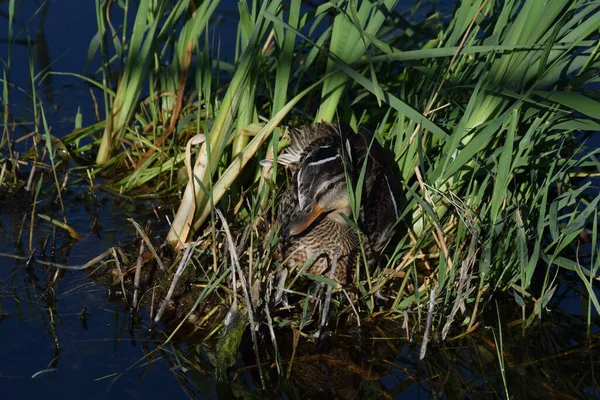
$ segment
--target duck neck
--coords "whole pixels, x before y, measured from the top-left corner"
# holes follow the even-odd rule
[[[341,211],[334,211],[328,214],[326,218],[336,222],[337,223],[342,224],[347,226],[347,225],[346,221],[342,215],[342,213],[347,217],[345,218],[350,218],[351,212],[351,210],[343,210]]]

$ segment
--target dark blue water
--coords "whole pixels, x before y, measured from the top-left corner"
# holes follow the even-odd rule
[[[151,340],[143,323],[131,331],[126,305],[117,301],[111,302],[106,288],[92,279],[83,271],[71,271],[63,274],[52,284],[56,270],[36,263],[28,269],[24,260],[1,256],[0,264],[0,397],[4,399],[17,398],[89,398],[142,399],[187,397],[177,379],[178,368],[165,362],[160,356],[145,359],[145,355],[154,344],[164,342],[164,337]],[[21,126],[16,132],[17,137],[33,130],[30,94],[34,88],[42,102],[53,135],[60,136],[73,131],[76,111],[81,110],[84,127],[96,121],[89,86],[76,77],[49,75],[43,80],[39,76],[32,85],[29,73],[30,55],[34,60],[36,73],[49,66],[48,72],[68,72],[89,75],[99,66],[98,55],[88,64],[87,59],[88,45],[97,31],[94,1],[65,0],[48,2],[41,9],[38,1],[17,1],[10,75],[11,91],[11,113]],[[136,235],[127,217],[134,218],[143,225],[146,220],[153,220],[157,226],[166,226],[166,221],[156,219],[150,202],[116,199],[99,190],[94,192],[96,205],[81,199],[87,188],[86,184],[70,186],[65,199],[67,220],[84,238],[72,242],[60,228],[56,232],[57,262],[73,267],[82,265],[111,247],[126,243]],[[21,237],[23,244],[16,243],[25,210],[11,198],[0,202],[0,253],[29,257],[29,219]],[[8,1],[0,1],[0,61],[8,62]],[[54,235],[50,222],[35,219],[33,245],[39,257],[45,239]],[[235,41],[235,30],[221,33],[221,42]],[[49,204],[49,193],[42,192],[38,212]],[[60,211],[50,207],[42,213],[60,218]],[[100,227],[97,234],[90,231],[96,219]],[[142,320],[148,321],[147,310],[141,310]],[[220,17],[226,22],[229,14],[223,10]],[[115,20],[122,19],[115,9]],[[45,255],[51,254],[49,244]]]
[[[167,364],[159,362],[148,364],[139,362],[144,355],[141,346],[146,337],[142,329],[137,330],[132,337],[139,337],[137,342],[132,341],[128,329],[126,306],[122,303],[109,301],[107,289],[93,280],[83,271],[68,271],[55,279],[56,270],[37,263],[27,267],[25,260],[17,260],[2,256],[0,260],[0,342],[0,388],[3,398],[38,398],[46,396],[50,398],[107,398],[107,393],[122,399],[129,393],[134,398],[147,398],[172,396],[181,390]],[[74,186],[65,199],[69,205],[66,211],[68,221],[83,237],[78,241],[73,241],[59,229],[56,233],[56,251],[55,262],[73,267],[82,265],[112,246],[124,243],[135,235],[133,228],[126,219],[128,215],[140,221],[153,217],[144,209],[150,205],[125,206],[126,214],[121,204],[115,205],[111,199],[99,193],[99,204],[90,207],[77,201],[78,191],[83,192],[83,187]],[[7,202],[1,202],[0,229],[2,237],[0,252],[28,256],[28,228],[22,234],[23,244],[16,243],[23,213],[23,209]],[[53,229],[48,222],[37,219],[34,224],[35,231],[33,245],[37,257],[42,252],[44,239],[53,236]],[[100,236],[89,232],[95,218],[102,227],[99,231]],[[161,385],[148,385],[144,382],[157,382]],[[50,208],[46,213],[52,215],[57,213]],[[39,206],[43,207],[48,203],[42,199]],[[45,254],[50,258],[50,244]]]
[[[35,62],[36,74],[41,71],[47,72],[37,77],[34,87],[42,100],[55,136],[61,136],[73,130],[75,116],[79,108],[83,118],[83,126],[87,126],[95,122],[94,105],[89,86],[80,79],[72,76],[56,75],[51,73],[72,73],[90,76],[100,67],[100,59],[97,53],[88,61],[88,52],[91,41],[97,32],[96,17],[94,1],[65,0],[42,2],[28,0],[16,1],[16,14],[13,26],[15,42],[12,47],[12,67],[10,72],[9,81],[16,88],[11,91],[11,111],[30,121],[31,98],[32,87],[29,69],[31,56]],[[223,29],[223,26],[237,26],[237,2],[223,2],[216,11],[211,36],[215,43],[220,43],[220,53],[225,61],[233,61],[236,38],[236,29]],[[0,1],[0,57],[4,62],[8,62],[8,1]],[[118,27],[123,18],[123,14],[117,6],[112,6],[113,24]],[[134,14],[130,14],[130,26],[133,25]],[[103,107],[100,103],[100,117],[103,118]]]
[[[96,31],[95,20],[95,8],[92,2],[84,2],[66,1],[50,2],[44,7],[32,1],[17,1],[15,21],[13,25],[15,43],[12,47],[12,56],[9,80],[14,87],[11,93],[11,111],[18,113],[31,108],[29,95],[32,91],[32,84],[29,72],[30,56],[36,64],[36,73],[49,66],[48,72],[68,72],[83,73],[86,62],[87,47]],[[33,88],[40,92],[42,100],[49,111],[52,124],[55,130],[63,129],[67,131],[73,128],[73,122],[77,109],[80,105],[84,114],[84,124],[93,122],[93,115],[87,111],[91,110],[91,99],[85,85],[78,79],[50,75],[42,82],[41,77],[36,80]],[[6,63],[8,56],[8,45],[6,41],[8,34],[8,20],[5,16],[2,20],[0,52],[2,58]],[[2,3],[2,13],[8,13],[8,1]],[[15,88],[22,88],[24,93]]]

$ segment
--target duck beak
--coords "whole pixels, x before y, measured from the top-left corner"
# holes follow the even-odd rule
[[[325,210],[319,206],[316,202],[314,202],[310,211],[306,213],[299,215],[295,220],[291,222],[288,228],[288,235],[292,236],[300,234],[310,226]]]

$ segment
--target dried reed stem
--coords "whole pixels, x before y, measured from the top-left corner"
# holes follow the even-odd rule
[[[141,272],[142,263],[144,248],[144,242],[142,239],[140,242],[140,248],[138,257],[136,263],[136,267],[134,279],[134,291],[132,309],[136,309],[138,302],[139,287],[139,283]]]
[[[234,242],[226,220],[219,209],[215,209],[215,211],[222,223],[227,239],[232,266],[232,272],[237,270],[240,282],[246,303],[246,309],[250,326],[250,331],[253,343],[253,347],[255,354],[256,362],[259,367],[259,372],[262,388],[266,388],[263,371],[260,365],[260,355],[258,349],[258,341],[256,335],[256,323],[253,311],[253,306],[247,286],[246,281],[240,266],[239,260]],[[234,304],[237,304],[237,287],[234,280],[233,292],[234,290]]]
[[[318,333],[319,342],[322,336],[322,331],[325,326],[330,306],[332,290],[334,285],[328,285],[326,293],[326,296],[324,304]],[[335,279],[335,272],[336,272],[339,255],[339,249],[340,248],[336,247],[333,253],[333,257],[331,269],[329,275],[329,279]]]
[[[420,351],[419,360],[423,360],[426,354],[427,346],[429,339],[429,335],[433,316],[433,312],[435,307],[436,294],[436,290],[434,287],[430,292],[429,301],[429,305],[427,317],[425,330],[422,341]]]
[[[159,309],[154,319],[154,325],[161,321],[160,320],[166,309],[166,308],[170,301],[177,283],[185,269],[190,263],[193,251],[197,244],[197,242],[193,242],[185,245],[185,250],[182,258],[175,273],[172,281],[166,296]]]

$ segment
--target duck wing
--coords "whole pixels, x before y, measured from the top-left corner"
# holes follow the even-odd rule
[[[362,227],[372,249],[377,252],[381,251],[392,234],[399,216],[398,203],[398,185],[396,179],[387,163],[383,149],[372,133],[366,129],[361,128],[358,134],[352,136],[350,140],[356,177],[360,176],[362,169],[366,168],[363,184],[360,219]]]

